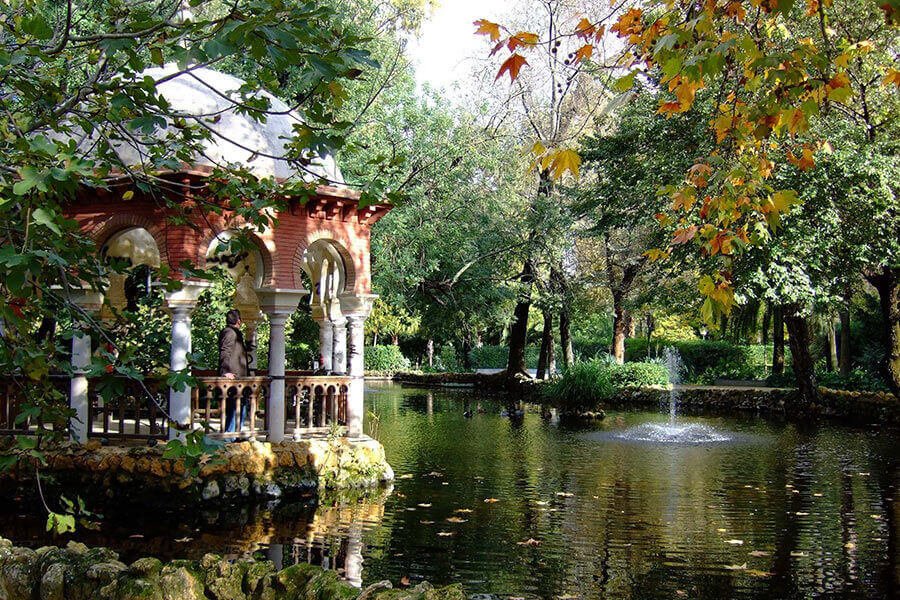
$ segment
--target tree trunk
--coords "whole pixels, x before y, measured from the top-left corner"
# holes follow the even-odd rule
[[[377,332],[373,334],[373,347],[376,346],[377,346],[377,342],[378,336]]]
[[[851,368],[851,362],[850,349],[851,345],[850,334],[850,313],[848,308],[844,308],[839,312],[840,324],[839,370],[841,376],[845,376],[849,375]]]
[[[633,315],[630,311],[626,311],[626,318],[625,316],[626,324],[626,338],[634,338],[636,333],[636,324]]]
[[[828,354],[826,358],[827,366],[828,371],[833,372],[837,370],[838,361],[835,324],[833,314],[828,314],[827,319],[826,334],[828,337]]]
[[[509,351],[507,369],[507,375],[511,377],[517,374],[527,375],[525,355],[527,340],[528,317],[530,312],[532,287],[535,277],[535,267],[530,257],[524,263],[521,278],[522,288],[514,312],[514,317],[509,336]]]
[[[799,413],[809,408],[810,405],[819,401],[819,394],[814,372],[814,365],[810,350],[810,329],[807,319],[798,315],[796,307],[784,308],[783,318],[789,334],[789,343],[792,355],[792,364],[800,396],[799,403],[789,408],[790,412]]]
[[[549,368],[550,352],[552,351],[553,339],[553,322],[552,313],[544,310],[543,315],[544,320],[539,357],[537,368],[537,379],[543,379],[547,378]]]
[[[867,275],[867,279],[878,291],[882,315],[885,322],[883,338],[883,342],[885,353],[885,362],[883,368],[886,381],[894,395],[900,397],[900,269],[896,268],[885,267],[878,273],[874,275]]]
[[[392,334],[392,338],[391,338],[393,347],[394,346],[399,346],[399,334]]]
[[[613,355],[617,364],[623,364],[625,355],[625,343],[627,323],[626,322],[626,312],[623,305],[624,301],[621,294],[613,293],[614,314],[613,327]]]
[[[784,371],[784,331],[783,308],[781,304],[776,304],[773,309],[773,356],[772,373],[781,375]]]
[[[574,364],[574,354],[571,333],[571,323],[570,319],[571,301],[571,292],[562,267],[562,262],[560,259],[551,269],[550,275],[551,285],[557,292],[560,298],[559,323],[560,349],[561,348],[564,364],[568,366]]]
[[[429,368],[434,366],[434,341],[432,338],[428,338],[426,346],[426,354]]]
[[[771,316],[771,305],[767,303],[764,312],[763,316],[762,335],[762,344],[767,347],[769,338],[769,331]]]
[[[556,372],[556,362],[555,343],[551,329],[551,333],[548,346],[547,357],[547,368],[548,378],[552,378]]]

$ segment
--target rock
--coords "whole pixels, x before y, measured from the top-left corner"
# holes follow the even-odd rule
[[[158,575],[162,568],[162,562],[158,559],[151,557],[145,557],[134,561],[129,567],[129,570],[134,573],[144,577],[150,577]]]
[[[125,565],[117,561],[113,562],[104,562],[92,565],[86,570],[85,574],[88,579],[99,582],[102,585],[107,585],[117,578],[119,574],[127,569]]]
[[[209,480],[205,486],[202,491],[201,496],[204,501],[216,498],[221,494],[220,490],[217,480]]]
[[[89,451],[93,452],[98,450],[103,446],[99,440],[89,440],[84,444],[84,448]]]
[[[61,563],[56,563],[50,565],[44,573],[41,579],[39,587],[39,594],[40,600],[66,600],[64,595],[65,577],[67,568],[65,564]]]
[[[207,600],[203,585],[198,578],[184,567],[176,567],[178,568],[167,567],[163,571],[160,581],[160,586],[164,600]]]
[[[278,466],[288,468],[295,466],[294,455],[290,452],[279,452],[278,455]]]
[[[6,592],[4,600],[31,600],[33,590],[37,577],[36,568],[38,557],[34,551],[24,548],[13,547],[4,550],[2,554],[2,564],[0,564],[0,591]]]
[[[126,472],[130,473],[134,472],[136,465],[136,461],[133,457],[129,456],[124,456],[122,459],[121,466],[122,470],[126,471]]]

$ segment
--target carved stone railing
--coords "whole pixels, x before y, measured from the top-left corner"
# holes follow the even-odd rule
[[[89,380],[88,385],[90,402],[88,408],[88,416],[91,426],[88,431],[88,437],[128,440],[167,439],[169,428],[167,416],[169,400],[168,388],[157,379],[147,379],[140,381],[123,377],[116,377],[99,380]]]
[[[346,376],[316,376],[304,373],[289,373],[285,377],[286,392],[285,397],[285,434],[299,437],[306,433],[329,428],[334,424],[345,426],[347,422],[347,403],[350,378]]]
[[[236,378],[231,379],[224,377],[198,377],[199,385],[192,390],[191,427],[198,427],[204,423],[211,429],[210,436],[216,438],[252,438],[265,436],[268,424],[266,409],[270,378],[260,376]],[[233,411],[235,432],[226,432],[227,417],[231,406]],[[240,418],[243,406],[247,406],[247,413],[242,425]]]

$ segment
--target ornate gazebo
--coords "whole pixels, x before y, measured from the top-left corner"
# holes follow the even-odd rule
[[[281,181],[296,177],[329,184],[319,185],[308,202],[287,201],[287,209],[270,214],[273,225],[250,235],[255,249],[234,254],[228,242],[240,224],[222,199],[223,213],[194,211],[185,224],[174,224],[166,204],[123,183],[105,190],[84,190],[67,206],[66,217],[74,219],[106,255],[129,260],[132,265],[167,266],[176,274],[186,260],[200,267],[219,265],[236,280],[235,307],[239,309],[252,337],[260,320],[268,319],[270,330],[268,370],[237,381],[199,372],[199,388],[153,390],[180,427],[170,429],[156,407],[128,382],[114,400],[100,398],[84,374],[71,379],[70,402],[78,417],[72,422],[73,436],[81,442],[91,437],[123,438],[172,437],[204,419],[223,432],[225,398],[252,404],[242,435],[279,442],[287,435],[301,436],[339,423],[351,437],[362,436],[364,322],[371,310],[370,229],[390,209],[389,205],[359,206],[359,193],[344,186],[341,173],[331,156],[319,157],[304,166],[284,159],[287,144],[300,117],[281,101],[263,92],[271,103],[267,119],[259,122],[234,109],[234,97],[242,80],[202,67],[161,82],[157,89],[176,112],[201,121],[213,135],[189,165],[156,176],[181,189],[186,199],[202,187],[216,165],[240,165],[256,175]],[[320,329],[320,374],[285,370],[285,323],[301,302],[309,302]],[[178,291],[165,292],[165,303],[172,320],[170,369],[184,370],[191,347],[191,316],[209,282],[186,277]],[[112,276],[104,294],[85,289],[76,299],[87,312],[108,319],[126,305],[125,276]],[[91,350],[88,336],[74,336],[72,365],[78,369],[90,363]],[[124,165],[140,165],[146,152],[139,144],[116,146]],[[167,66],[144,72],[159,80],[176,71]]]

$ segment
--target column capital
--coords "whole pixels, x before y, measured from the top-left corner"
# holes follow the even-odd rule
[[[374,294],[343,294],[339,296],[341,312],[349,318],[352,315],[359,315],[365,318],[371,313],[374,301],[380,296]]]
[[[62,291],[63,295],[67,293],[72,302],[77,305],[89,314],[94,315],[99,313],[102,307],[104,300],[104,294],[91,288],[87,287],[76,288],[66,291],[62,287],[54,286],[53,289]]]
[[[168,309],[174,312],[181,312],[188,311],[188,313],[192,312],[195,307],[200,296],[203,292],[212,287],[213,283],[208,281],[184,280],[180,289],[165,292],[165,302]]]
[[[301,288],[286,288],[264,287],[255,290],[259,300],[260,310],[270,316],[270,320],[273,314],[284,314],[289,315],[295,312],[300,302],[310,292]]]

